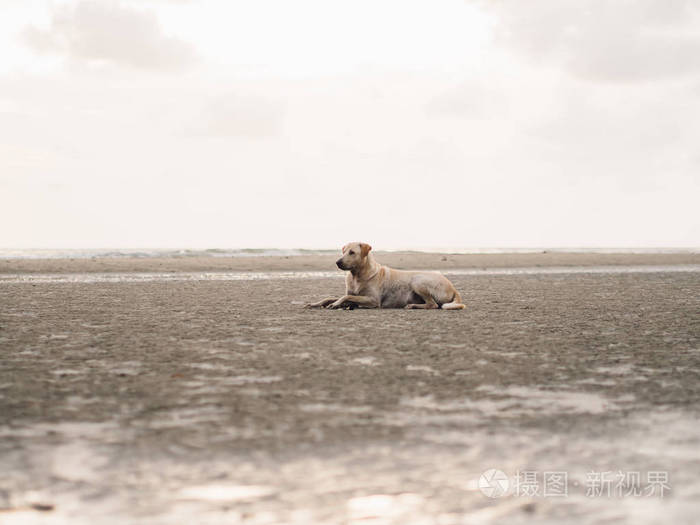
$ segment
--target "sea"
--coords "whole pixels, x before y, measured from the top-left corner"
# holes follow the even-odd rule
[[[338,248],[320,249],[244,248],[227,249],[223,248],[201,249],[150,249],[132,248],[74,249],[26,249],[0,248],[0,259],[83,259],[108,257],[123,258],[188,257],[249,257],[272,256],[330,255],[338,253]],[[700,247],[691,248],[687,247],[573,247],[471,247],[463,248],[447,247],[415,248],[411,247],[379,251],[388,252],[437,253],[456,254],[557,253],[601,253],[638,254],[663,254],[680,253],[689,254],[700,253]]]

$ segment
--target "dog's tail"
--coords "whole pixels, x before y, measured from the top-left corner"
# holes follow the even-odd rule
[[[442,304],[440,309],[449,310],[459,310],[467,308],[462,302],[460,294],[455,290],[455,294],[451,302]]]

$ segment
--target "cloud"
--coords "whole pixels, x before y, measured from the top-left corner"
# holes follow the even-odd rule
[[[430,115],[480,120],[481,119],[489,119],[502,116],[508,112],[507,105],[508,101],[499,86],[493,87],[488,87],[476,82],[465,82],[453,87],[451,87],[433,98],[426,104],[426,111]]]
[[[691,0],[624,0],[612,2],[608,0],[533,0],[526,2],[504,2],[493,0],[480,3],[498,16],[497,35],[499,41],[542,64],[562,67],[577,76],[588,80],[610,82],[634,82],[658,80],[679,77],[700,72],[700,12],[700,4]]]
[[[185,134],[192,136],[261,138],[277,135],[280,131],[285,109],[281,102],[261,96],[243,95],[234,93],[215,97],[209,100],[186,128]]]
[[[81,1],[74,5],[55,5],[52,10],[50,26],[46,29],[30,26],[26,28],[23,35],[26,43],[37,52],[63,55],[72,59],[93,63],[105,62],[139,69],[156,70],[178,70],[190,65],[194,60],[195,53],[191,45],[178,39],[164,34],[156,16],[151,12],[132,9],[115,4],[92,1]]]

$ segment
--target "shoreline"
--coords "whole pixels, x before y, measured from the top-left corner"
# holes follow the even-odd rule
[[[35,259],[0,258],[0,275],[15,274],[108,273],[170,272],[229,272],[332,271],[338,254],[328,255],[308,255],[231,257],[183,256],[142,258],[136,257],[55,258]],[[377,252],[374,257],[382,264],[398,269],[431,270],[447,272],[458,269],[465,269],[594,266],[659,266],[700,264],[700,253],[657,253],[651,254],[629,253],[586,253],[564,252],[476,254],[459,254],[416,252]]]

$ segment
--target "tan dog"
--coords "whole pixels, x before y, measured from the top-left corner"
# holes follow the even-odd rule
[[[342,257],[335,262],[339,269],[350,271],[346,276],[346,294],[339,298],[328,298],[318,302],[307,304],[306,307],[325,307],[329,308],[354,307],[379,308],[408,308],[457,310],[465,308],[459,293],[447,278],[436,272],[399,271],[377,263],[370,252],[372,247],[365,243],[352,242],[342,248]]]

